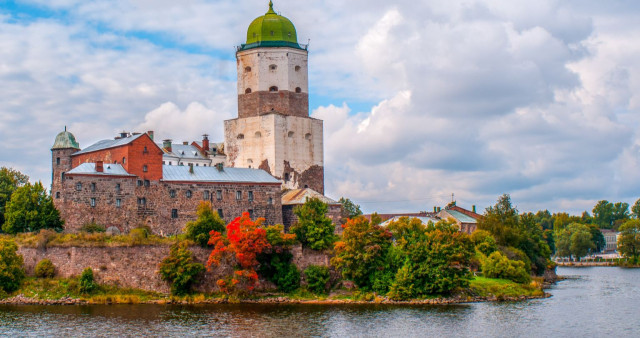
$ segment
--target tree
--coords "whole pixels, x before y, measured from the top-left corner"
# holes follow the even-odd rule
[[[498,245],[509,246],[516,246],[520,239],[520,235],[517,229],[518,227],[518,212],[516,208],[512,206],[510,197],[507,193],[500,197],[495,205],[486,209],[484,217],[478,221],[478,229],[487,231],[493,235]]]
[[[374,276],[378,270],[384,270],[387,252],[391,244],[391,233],[378,225],[371,225],[367,219],[363,216],[359,216],[349,220],[343,225],[344,229],[341,241],[334,243],[335,255],[331,260],[331,264],[340,269],[344,278],[351,280],[359,287],[366,290],[370,290],[374,283]]]
[[[343,224],[348,219],[354,218],[358,216],[362,215],[362,210],[361,212],[360,206],[354,203],[348,198],[340,197],[339,202],[341,205],[341,217],[343,221]]]
[[[557,236],[556,246],[557,250],[557,255],[561,257],[573,257],[579,260],[582,257],[586,256],[590,251],[594,250],[596,246],[593,241],[593,236],[589,227],[585,225],[577,223],[572,223],[566,228],[560,231],[560,232]]]
[[[0,238],[0,290],[9,293],[18,290],[22,281],[25,277],[25,273],[23,267],[23,257],[17,253],[17,246],[14,241],[8,239]]]
[[[233,275],[229,276],[225,279],[221,279],[216,282],[223,292],[231,293],[236,290],[245,291],[252,291],[255,287],[258,277],[256,270],[259,265],[258,256],[272,247],[267,240],[267,231],[261,227],[264,218],[258,218],[255,222],[251,220],[249,213],[245,212],[242,216],[235,219],[227,225],[226,235],[216,231],[212,231],[209,244],[214,246],[207,263],[207,268],[210,269],[212,265],[219,266],[223,260],[229,263],[235,270]]]
[[[303,245],[315,250],[323,250],[331,247],[335,240],[335,228],[331,219],[325,216],[328,210],[328,205],[317,198],[310,198],[302,205],[295,208],[294,213],[298,218],[298,222],[291,227],[291,232],[295,233],[297,238]]]
[[[4,232],[11,234],[23,232],[34,232],[43,229],[52,229],[58,231],[62,231],[63,227],[63,222],[60,218],[59,211],[55,208],[52,198],[48,195],[40,182],[38,182],[32,185],[28,183],[23,186],[18,188],[11,196],[11,200],[7,203],[5,215],[6,221],[2,228]]]
[[[549,211],[548,210],[544,210],[544,211],[540,210],[535,214],[536,222],[543,230],[552,229],[553,229],[554,223],[553,217]]]
[[[187,238],[192,240],[202,247],[206,247],[210,237],[211,231],[224,232],[225,228],[225,223],[216,212],[212,211],[211,203],[207,201],[201,201],[197,209],[197,220],[188,222],[185,227],[185,233]]]
[[[161,279],[170,283],[171,293],[175,295],[182,295],[191,292],[191,287],[195,282],[200,274],[205,270],[204,265],[195,261],[192,253],[188,248],[187,242],[180,242],[175,244],[171,247],[169,255],[159,264],[159,272]]]
[[[588,225],[589,230],[592,236],[592,240],[594,244],[595,248],[594,247],[595,252],[600,252],[605,249],[606,243],[605,237],[604,236],[600,230],[594,225]]]
[[[89,294],[93,292],[99,286],[95,282],[94,278],[94,274],[92,268],[88,267],[83,270],[83,271],[78,280],[78,292],[85,294]]]
[[[5,209],[6,205],[9,201],[14,191],[28,182],[28,176],[10,168],[2,167],[0,170],[0,226],[4,225],[5,219]]]
[[[327,286],[330,280],[330,271],[328,267],[324,266],[310,265],[304,271],[305,279],[307,283],[309,290],[315,293],[320,294],[327,292]]]
[[[487,256],[494,252],[498,250],[496,242],[492,235],[488,231],[482,230],[477,230],[471,234],[471,239],[475,246],[476,250]]]
[[[638,264],[638,259],[640,255],[640,220],[635,219],[625,222],[620,228],[620,236],[618,240],[617,247],[619,252],[624,256],[631,259],[634,264]]]
[[[606,200],[600,200],[594,207],[592,211],[594,224],[606,229],[611,229],[613,225],[613,211],[614,205]]]
[[[631,209],[632,213],[634,218],[639,219],[640,219],[640,199],[638,199],[634,204]]]
[[[481,268],[484,276],[491,278],[497,278],[508,279],[518,283],[526,283],[530,282],[531,278],[525,268],[525,263],[521,261],[511,260],[500,252],[495,252],[483,259]]]

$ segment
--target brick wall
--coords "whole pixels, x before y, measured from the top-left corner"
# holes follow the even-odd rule
[[[309,102],[307,93],[297,93],[285,90],[281,90],[277,92],[258,91],[248,94],[238,95],[238,117],[242,118],[258,116],[267,113],[275,112],[286,115],[304,117],[309,117]]]
[[[283,224],[285,228],[285,231],[289,231],[290,227],[298,221],[298,217],[293,213],[294,209],[299,205],[282,205],[282,214]],[[330,205],[327,213],[327,217],[330,218],[335,226],[335,234],[342,234],[341,219],[341,205]]]

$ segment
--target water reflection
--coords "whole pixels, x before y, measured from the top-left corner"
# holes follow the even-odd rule
[[[308,336],[319,337],[342,336],[381,336],[398,337],[439,336],[454,337],[477,336],[507,337],[580,336],[638,336],[640,332],[636,306],[640,300],[640,270],[609,268],[562,268],[558,273],[577,277],[562,282],[550,290],[554,297],[549,299],[512,303],[486,303],[445,306],[335,305],[263,305],[243,304],[188,306],[127,305],[69,306],[0,306],[0,335],[17,336],[247,336],[272,337]]]

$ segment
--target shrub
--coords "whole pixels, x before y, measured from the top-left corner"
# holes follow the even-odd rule
[[[171,247],[169,255],[160,263],[159,270],[162,279],[170,283],[171,293],[175,295],[181,295],[189,293],[192,285],[200,274],[205,270],[204,265],[199,263],[195,262],[191,251],[189,250],[186,242],[179,242]]]
[[[521,261],[511,260],[498,251],[493,253],[487,258],[483,259],[482,270],[484,276],[490,278],[497,278],[508,279],[518,283],[527,283],[531,281],[531,278],[525,267],[525,263]]]
[[[40,261],[35,267],[35,276],[39,278],[53,278],[55,275],[55,267],[53,263],[48,259],[45,258]]]
[[[220,233],[223,233],[225,229],[225,225],[224,220],[221,219],[217,212],[212,212],[212,207],[210,202],[201,202],[198,207],[197,210],[198,219],[187,223],[184,231],[187,238],[194,241],[199,245],[203,247],[207,246],[210,236],[211,231],[216,231]]]
[[[81,232],[92,233],[104,233],[107,229],[103,226],[94,222],[83,225],[80,229]]]
[[[140,240],[147,239],[151,232],[148,227],[139,227],[131,230],[129,234],[133,239]]]
[[[328,205],[317,198],[310,198],[303,205],[299,206],[294,209],[294,214],[298,217],[298,221],[291,229],[301,243],[305,246],[315,250],[322,250],[330,248],[335,241],[336,237],[334,234],[335,228],[331,219],[325,216],[328,210]]]
[[[268,254],[262,254],[258,256],[258,260],[260,263],[259,274],[276,285],[278,289],[284,292],[290,292],[299,288],[300,282],[300,273],[296,266],[291,263],[292,255],[288,252],[284,251],[282,252],[275,252]]]
[[[17,252],[17,245],[11,240],[0,238],[0,289],[8,293],[18,290],[22,281],[26,277],[23,268],[23,258]]]
[[[88,267],[82,271],[82,273],[78,280],[78,289],[80,293],[85,294],[89,294],[93,292],[98,286],[95,282],[92,268]]]
[[[324,266],[311,265],[304,270],[305,279],[308,285],[309,290],[315,293],[325,293],[327,290],[327,285],[330,279],[330,273],[329,268]]]
[[[487,256],[494,252],[498,250],[498,248],[494,237],[488,231],[484,230],[477,230],[471,235],[471,239],[475,246],[476,250]]]

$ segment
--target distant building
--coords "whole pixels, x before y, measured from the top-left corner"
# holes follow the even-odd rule
[[[298,220],[297,216],[293,213],[295,208],[304,204],[309,198],[317,198],[328,205],[328,209],[327,216],[332,220],[335,225],[340,224],[341,212],[341,205],[340,203],[325,196],[311,189],[308,188],[304,189],[296,189],[285,191],[282,196],[281,202],[282,204],[283,224],[287,232],[291,225],[295,224]],[[339,233],[342,227],[337,227],[336,229]]]
[[[607,229],[600,229],[605,239],[605,247],[604,251],[607,252],[613,252],[617,251],[617,242],[619,234],[620,233],[613,230]]]
[[[475,206],[473,206],[471,211],[457,206],[454,202],[440,211],[437,215],[440,219],[450,219],[454,220],[459,227],[460,231],[469,234],[474,233],[477,229],[477,222],[482,216],[475,212]]]

